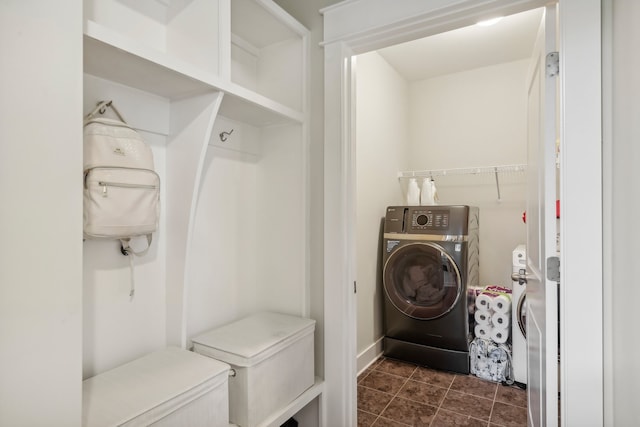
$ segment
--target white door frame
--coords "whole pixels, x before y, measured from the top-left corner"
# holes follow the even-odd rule
[[[353,284],[355,277],[355,213],[352,202],[355,198],[353,118],[353,90],[350,57],[367,51],[469,25],[490,15],[514,13],[542,6],[548,1],[540,0],[348,0],[324,9],[325,93],[324,184],[324,361],[325,385],[323,424],[330,426],[356,426],[356,303]],[[561,326],[561,425],[603,425],[602,294],[602,230],[601,71],[601,0],[559,0],[561,71],[561,183],[560,196],[562,205],[561,288],[560,306]],[[592,308],[590,317],[584,315],[584,306]]]

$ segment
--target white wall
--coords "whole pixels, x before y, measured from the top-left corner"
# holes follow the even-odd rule
[[[270,310],[297,315],[307,315],[306,262],[307,251],[303,234],[305,223],[305,186],[303,156],[304,147],[301,143],[301,126],[295,125],[258,129],[220,117],[216,120],[225,123],[222,128],[235,130],[229,137],[230,144],[245,145],[240,151],[209,145],[207,153],[198,201],[191,252],[189,282],[187,286],[187,337],[191,338],[198,334],[260,310]],[[218,138],[218,131],[213,131],[212,139]]]
[[[307,315],[309,303],[306,286],[307,280],[307,256],[308,252],[305,227],[307,210],[306,204],[305,149],[300,125],[284,125],[263,128],[261,134],[262,154],[258,164],[255,206],[254,214],[258,231],[256,239],[259,253],[256,260],[258,268],[255,301],[257,307],[295,315]]]
[[[410,100],[412,154],[410,167],[417,170],[424,169],[455,168],[515,163],[526,163],[526,74],[529,64],[529,60],[520,60],[436,77],[411,83]]]
[[[606,292],[611,298],[611,305],[605,305],[605,317],[609,322],[605,327],[605,334],[610,334],[612,346],[608,353],[613,359],[607,359],[612,377],[605,382],[613,388],[606,390],[607,398],[614,405],[608,409],[607,420],[612,421],[612,426],[640,425],[640,415],[637,397],[640,393],[640,369],[637,362],[637,356],[640,352],[640,343],[637,338],[637,302],[640,298],[640,291],[634,267],[637,263],[639,252],[637,243],[640,238],[637,215],[640,205],[640,171],[637,166],[640,162],[640,124],[638,120],[640,109],[640,59],[637,54],[637,47],[640,43],[640,34],[637,30],[637,23],[640,18],[640,3],[633,0],[612,0],[613,10],[613,76],[612,108],[613,128],[611,181],[604,188],[612,191],[611,224],[612,230],[611,281]]]
[[[357,217],[357,350],[359,354],[368,350],[367,354],[359,357],[360,363],[370,362],[382,349],[378,341],[383,334],[382,315],[383,290],[381,284],[381,221],[385,215],[387,206],[404,204],[400,183],[397,178],[398,171],[406,169],[409,155],[409,85],[376,51],[357,56],[356,73],[356,151]]]
[[[521,60],[432,78],[410,84],[410,128],[411,151],[409,168],[414,170],[483,167],[497,165],[526,164],[526,76],[529,60]],[[511,287],[511,252],[519,244],[526,242],[526,230],[521,218],[525,207],[525,173],[499,175],[501,201],[499,201],[494,175],[467,175],[456,177],[435,177],[441,204],[465,204],[478,206],[480,210],[480,285],[498,284]]]
[[[257,157],[215,147],[209,147],[206,158],[196,213],[192,245],[191,274],[187,294],[187,337],[190,338],[211,328],[234,320],[250,311],[254,302],[256,271],[255,259],[257,255],[257,247],[251,243],[256,233],[255,213],[245,208],[256,198],[256,167]]]
[[[0,425],[21,427],[48,426],[71,427],[80,425],[82,354],[82,139],[80,127],[82,86],[82,3],[78,0],[59,1],[0,1],[0,94],[0,262]]]

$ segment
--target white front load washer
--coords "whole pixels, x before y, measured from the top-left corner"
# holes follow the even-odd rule
[[[523,384],[527,384],[527,353],[526,330],[526,282],[513,281],[512,286],[512,359],[514,377],[515,381]],[[514,249],[512,255],[512,272],[517,274],[521,270],[526,270],[526,246],[522,243]]]

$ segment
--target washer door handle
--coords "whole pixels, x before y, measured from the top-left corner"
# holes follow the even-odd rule
[[[521,269],[517,272],[512,273],[511,277],[512,281],[516,281],[521,285],[522,285],[526,284],[528,279],[532,279],[535,278],[533,275],[527,274],[525,269]]]

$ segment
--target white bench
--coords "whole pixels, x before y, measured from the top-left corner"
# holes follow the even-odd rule
[[[150,354],[118,367],[83,381],[83,402],[82,423],[84,427],[130,426],[185,427],[227,427],[229,422],[228,389],[228,377],[230,366],[222,362],[184,350],[176,348],[168,348]]]

